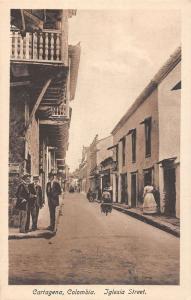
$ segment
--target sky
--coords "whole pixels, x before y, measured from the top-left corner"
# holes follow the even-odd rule
[[[179,10],[77,10],[77,15],[69,20],[69,43],[74,45],[81,42],[81,54],[76,93],[74,101],[70,102],[72,109],[72,116],[69,135],[69,149],[66,156],[66,162],[69,166],[71,171],[75,170],[79,165],[81,158],[83,145],[88,147],[97,133],[100,139],[110,135],[112,130],[154,75],[181,43],[181,22]]]

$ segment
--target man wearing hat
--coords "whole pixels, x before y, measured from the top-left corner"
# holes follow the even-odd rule
[[[19,210],[20,214],[19,215],[19,228],[21,233],[26,233],[27,231],[26,223],[27,219],[27,214],[28,206],[30,195],[29,188],[28,190],[28,185],[30,182],[30,175],[27,173],[26,173],[22,176],[22,180],[18,187],[16,194],[17,201],[16,204],[15,208]]]
[[[37,230],[37,226],[39,211],[43,206],[44,204],[44,202],[42,194],[42,189],[40,185],[39,184],[39,177],[40,176],[37,175],[33,176],[33,181],[28,187],[30,193],[29,202],[27,213],[27,217],[26,228],[29,229],[30,223],[30,215],[32,218],[32,231]]]
[[[50,227],[49,225],[47,229],[53,231],[55,230],[55,220],[56,206],[60,205],[59,204],[59,196],[61,193],[61,187],[58,181],[57,182],[56,174],[50,173],[49,174],[49,180],[46,187],[47,199],[48,197],[48,203],[50,215]]]

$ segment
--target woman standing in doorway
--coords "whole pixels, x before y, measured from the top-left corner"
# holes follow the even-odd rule
[[[156,202],[154,198],[153,191],[153,186],[148,183],[147,183],[145,187],[144,188],[143,196],[144,200],[143,205],[143,213],[146,214],[153,214],[157,213],[157,206]]]

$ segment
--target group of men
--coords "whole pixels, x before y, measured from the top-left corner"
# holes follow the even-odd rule
[[[23,174],[21,182],[19,185],[16,194],[17,199],[15,208],[19,210],[19,229],[21,233],[26,233],[29,231],[34,231],[38,229],[38,222],[39,210],[44,206],[45,202],[43,195],[42,188],[39,182],[39,176],[33,176],[33,180],[31,184],[31,174]],[[46,186],[46,193],[48,201],[49,210],[50,216],[50,225],[46,229],[53,231],[55,230],[55,218],[56,208],[59,204],[59,196],[61,193],[61,187],[57,179],[57,175],[49,172],[49,180]],[[32,217],[32,226],[30,230],[30,220]]]

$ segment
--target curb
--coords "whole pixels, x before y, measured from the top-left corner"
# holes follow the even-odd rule
[[[23,233],[9,234],[8,239],[9,240],[17,239],[15,240],[23,239],[40,238],[50,239],[51,238],[55,236],[56,234],[59,222],[59,218],[62,214],[62,210],[63,204],[64,195],[63,193],[61,202],[59,205],[57,210],[56,211],[56,216],[55,229],[54,231],[46,230],[42,230],[44,229],[35,232]]]
[[[50,239],[51,238],[56,235],[56,231],[50,232],[52,231],[47,230],[43,230],[43,232],[37,233],[33,232],[35,233],[24,234],[24,233],[13,234],[9,234],[8,240],[10,240],[17,239],[15,240],[23,239],[40,238]]]
[[[156,222],[156,221],[147,217],[143,215],[138,214],[127,209],[117,206],[113,205],[113,208],[128,215],[137,219],[153,226],[164,231],[173,235],[177,237],[180,237],[180,232],[178,230],[170,228],[170,227],[164,224]]]

